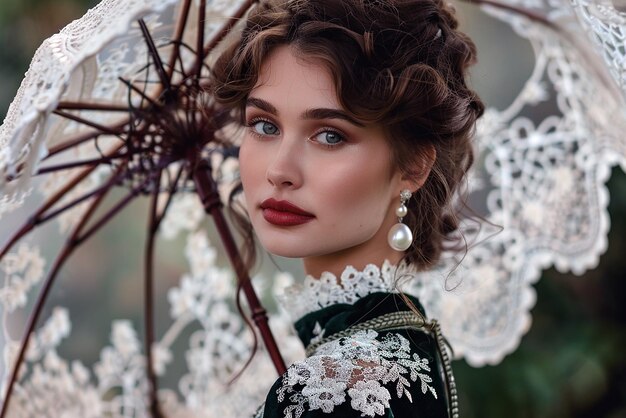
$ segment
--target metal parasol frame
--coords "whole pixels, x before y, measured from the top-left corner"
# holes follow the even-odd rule
[[[439,319],[456,352],[473,365],[495,364],[516,347],[522,334],[528,330],[533,297],[531,285],[539,276],[540,270],[550,264],[579,273],[591,267],[602,250],[602,237],[609,225],[602,210],[607,198],[602,183],[607,165],[619,163],[626,168],[626,149],[610,130],[597,129],[604,119],[586,106],[599,108],[616,127],[624,118],[622,107],[616,109],[620,91],[599,56],[589,45],[585,36],[572,36],[570,29],[586,25],[568,19],[587,13],[591,25],[598,23],[596,6],[605,1],[543,2],[477,0],[487,11],[506,21],[524,36],[539,27],[529,38],[542,65],[536,67],[524,90],[507,109],[490,113],[483,121],[487,127],[481,157],[492,164],[487,173],[498,181],[505,180],[508,184],[487,183],[492,188],[490,212],[502,210],[507,219],[496,218],[493,223],[506,225],[506,231],[475,252],[468,252],[465,263],[470,262],[468,270],[463,265],[455,272],[464,277],[462,285],[481,290],[464,299],[462,292],[442,292],[436,286],[439,272],[423,274],[418,296],[427,305],[425,309]],[[147,69],[157,73],[159,89],[151,89],[141,80],[125,78],[117,82],[128,91],[128,105],[97,103],[55,102],[54,115],[93,130],[51,146],[45,161],[84,144],[97,143],[99,135],[123,139],[122,143],[97,156],[37,168],[38,175],[86,167],[46,201],[19,233],[27,235],[37,227],[81,205],[89,204],[82,221],[74,230],[48,277],[43,289],[48,294],[54,276],[79,244],[89,239],[132,201],[142,195],[152,196],[145,255],[146,341],[154,340],[149,321],[151,314],[152,257],[155,235],[175,194],[186,188],[199,193],[205,212],[219,211],[221,205],[208,172],[215,168],[197,152],[191,152],[196,159],[179,148],[163,150],[165,145],[157,140],[158,132],[149,131],[145,142],[135,141],[143,126],[163,125],[177,132],[166,131],[179,145],[190,131],[187,127],[196,126],[197,150],[202,149],[221,125],[225,116],[217,111],[209,117],[195,110],[203,99],[198,94],[203,74],[209,69],[201,58],[189,61],[173,58],[166,63],[159,59],[163,42],[152,39],[149,22],[138,23],[151,59]],[[590,218],[596,217],[600,221],[586,224],[588,234],[573,232],[564,242],[545,235],[546,225],[534,225],[533,213],[512,213],[536,203],[542,216],[559,216],[550,226],[559,225],[562,219],[586,222],[588,213],[559,212],[561,208],[544,199],[557,196],[558,187],[550,189],[550,181],[568,183],[567,179],[584,180],[593,190],[561,189],[577,198],[568,208],[590,201]],[[233,18],[206,45],[202,30],[187,45],[181,41],[187,26],[191,2],[184,2],[175,37],[167,45],[180,57],[191,52],[197,58],[207,56],[237,21]],[[546,118],[532,120],[518,113],[521,106],[533,107],[547,98],[563,105],[578,105],[587,111],[566,119],[565,114],[570,108],[560,108]],[[80,187],[95,171],[98,164],[114,167],[106,181],[68,202],[61,196]],[[523,183],[525,173],[518,171],[520,161],[562,170],[542,177],[543,183],[529,181],[530,194]],[[2,150],[0,145],[0,189],[10,179],[9,188],[24,179],[38,157],[32,151],[28,161],[2,178]],[[129,190],[104,216],[96,216],[108,192],[116,185]],[[553,160],[541,158],[529,134],[545,135],[544,150],[554,143]],[[90,120],[82,110],[116,115],[129,114],[105,126]],[[580,131],[570,131],[548,138],[555,131],[541,130],[556,120],[566,126],[583,127],[585,135],[579,136]],[[160,412],[156,403],[156,380],[148,358],[151,415],[157,416]],[[576,151],[578,160],[588,162],[582,174],[557,157],[572,156]],[[526,227],[555,246],[549,247],[523,233]],[[566,89],[569,85],[594,94],[580,98]],[[235,153],[226,142],[217,142],[216,152]],[[157,205],[156,194],[170,194],[164,206]],[[177,161],[187,161],[187,165],[170,171],[164,169]],[[519,135],[512,125],[521,121],[527,135]],[[160,158],[130,159],[143,153],[150,153]],[[492,287],[484,284],[485,277],[501,280]],[[23,341],[25,345],[37,321],[33,320]],[[478,297],[491,291],[499,297],[485,300]],[[592,146],[595,154],[578,153],[582,148]],[[147,355],[155,357],[150,344],[146,343]],[[484,313],[482,307],[494,305],[497,309]],[[517,256],[527,261],[523,266],[515,264]],[[203,28],[202,11],[199,15],[198,26]],[[202,108],[214,110],[208,101]],[[196,97],[188,102],[179,102],[186,97]],[[554,90],[543,89],[543,81]],[[494,269],[471,270],[477,266]],[[41,311],[42,296],[36,304]],[[478,309],[472,309],[469,302],[474,302]],[[11,386],[18,379],[14,372]],[[506,274],[511,280],[497,278]],[[512,229],[520,235],[508,235]],[[173,111],[177,106],[185,112]],[[196,80],[186,84],[181,80]],[[500,299],[506,306],[498,306]]]
[[[277,372],[282,375],[287,369],[267,323],[267,315],[252,287],[249,276],[223,213],[223,207],[209,161],[201,157],[202,150],[212,146],[217,149],[232,146],[217,139],[215,133],[228,121],[228,116],[214,106],[207,107],[203,99],[205,74],[208,69],[204,61],[206,56],[218,45],[257,0],[245,0],[237,11],[209,41],[205,42],[205,22],[206,0],[200,0],[195,49],[183,43],[182,39],[189,19],[191,0],[185,0],[181,8],[172,45],[173,52],[168,63],[164,62],[144,19],[137,20],[151,58],[148,68],[156,70],[161,85],[150,94],[140,82],[120,79],[128,88],[129,102],[127,107],[114,104],[63,101],[58,104],[54,114],[94,129],[90,133],[71,138],[51,148],[45,160],[90,141],[97,141],[100,135],[114,135],[123,143],[98,158],[38,168],[37,175],[84,167],[82,171],[43,204],[0,250],[0,261],[16,243],[34,229],[81,203],[90,202],[83,218],[70,235],[48,274],[29,319],[16,360],[13,365],[0,418],[6,417],[14,386],[32,334],[58,273],[77,247],[95,234],[134,199],[147,194],[151,199],[144,264],[144,300],[145,344],[151,415],[155,417],[163,416],[157,400],[157,378],[154,370],[152,347],[154,340],[153,269],[156,234],[174,195],[185,181],[192,181],[206,213],[212,216],[227,253],[249,305],[252,318],[258,328]],[[109,164],[117,167],[107,181],[93,190],[58,208],[54,208],[61,198],[88,177],[101,164]],[[113,126],[104,126],[71,113],[71,111],[126,112],[128,117]],[[92,219],[107,195],[113,187],[128,185],[130,191],[110,209],[96,220]],[[184,161],[167,190],[162,190],[161,183],[163,174],[172,163]],[[169,196],[164,208],[158,211],[157,200],[161,192],[168,192]],[[184,62],[181,55],[182,49],[195,53],[194,61],[189,65]],[[135,106],[129,98],[133,93],[141,98],[141,106]],[[16,180],[13,176],[8,176],[6,181]]]

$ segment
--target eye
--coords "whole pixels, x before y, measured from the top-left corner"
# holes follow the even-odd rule
[[[251,123],[251,127],[255,133],[262,135],[278,135],[279,131],[278,127],[272,123],[264,120],[259,120]]]
[[[345,140],[342,134],[338,132],[331,130],[327,130],[319,133],[314,136],[313,139],[323,145],[330,146],[337,145],[341,143]]]

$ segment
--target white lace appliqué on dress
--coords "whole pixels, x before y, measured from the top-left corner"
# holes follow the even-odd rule
[[[429,393],[437,399],[437,393],[430,384],[433,380],[429,374],[431,370],[428,360],[411,353],[409,341],[401,335],[392,333],[379,340],[377,331],[369,330],[358,332],[351,336],[331,341],[319,347],[315,354],[303,361],[294,363],[283,377],[282,385],[277,391],[278,401],[283,402],[288,398],[288,405],[284,410],[284,418],[298,418],[307,410],[321,409],[324,413],[330,413],[337,406],[349,401],[352,408],[365,416],[383,415],[385,409],[390,406],[391,395],[385,384],[395,383],[395,391],[398,398],[405,396],[412,402],[412,398],[408,389],[412,382],[419,382],[423,394]],[[302,390],[296,390],[295,385],[302,385]]]

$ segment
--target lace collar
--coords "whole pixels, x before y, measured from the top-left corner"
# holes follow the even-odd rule
[[[339,278],[332,273],[324,272],[319,279],[307,274],[303,283],[290,286],[286,288],[284,294],[278,297],[279,301],[295,322],[307,314],[332,305],[341,303],[346,304],[353,304],[361,298],[376,292],[395,292],[399,291],[396,281],[407,274],[414,275],[415,271],[408,263],[402,262],[396,266],[386,259],[381,268],[373,264],[368,264],[361,272],[352,266],[347,266],[342,273]]]

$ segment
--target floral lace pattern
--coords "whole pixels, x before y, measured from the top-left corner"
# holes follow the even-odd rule
[[[337,339],[320,346],[312,356],[303,361],[294,363],[283,377],[282,385],[277,391],[279,402],[288,401],[283,413],[285,418],[300,417],[305,410],[319,410],[330,414],[337,406],[349,401],[352,408],[366,416],[384,415],[385,408],[389,408],[392,395],[384,385],[395,384],[395,395],[399,398],[406,396],[412,403],[412,397],[408,389],[412,382],[419,382],[422,394],[437,398],[437,393],[430,384],[433,380],[429,374],[431,370],[428,360],[411,353],[409,341],[401,335],[392,333],[380,338],[376,330],[358,331],[352,336]],[[294,389],[296,385],[302,386],[301,390]]]
[[[242,369],[252,349],[252,337],[231,302],[234,298],[235,286],[230,270],[217,265],[217,252],[203,230],[187,236],[185,254],[190,268],[167,293],[171,325],[153,344],[153,358],[155,370],[159,378],[180,381],[178,389],[160,388],[158,394],[165,416],[173,418],[249,417],[265,397],[276,378],[274,367],[263,349],[235,384],[227,385],[235,372]],[[33,335],[7,415],[16,418],[28,418],[44,416],[48,418],[84,417],[89,418],[149,418],[146,400],[147,386],[145,366],[146,361],[141,336],[132,320],[120,319],[111,322],[109,343],[100,349],[98,358],[94,364],[64,357],[63,348],[74,335],[71,311],[64,307],[55,307],[45,322]],[[45,269],[38,249],[20,246],[0,263],[0,278],[4,284],[0,289],[0,303],[4,308],[3,319],[12,318],[9,314],[19,309],[40,282]],[[304,356],[301,342],[294,333],[286,314],[272,314],[270,324],[288,364]],[[16,358],[19,347],[5,328],[3,337],[6,341],[0,356],[0,370],[6,383],[8,373]],[[182,371],[176,371],[176,344],[183,341],[186,347]],[[254,279],[260,284],[289,282],[292,278],[283,275],[271,278],[261,276]],[[274,290],[268,286],[266,296]]]
[[[626,13],[609,0],[503,0],[503,3],[532,10],[569,31],[546,31],[545,25],[501,10],[487,9],[490,14],[512,26],[519,36],[527,40],[535,56],[535,65],[521,91],[502,109],[489,108],[477,129],[477,162],[469,184],[471,198],[485,207],[487,221],[503,227],[503,232],[485,225],[462,261],[446,256],[439,271],[418,274],[407,292],[419,297],[430,317],[438,319],[457,356],[465,357],[472,365],[495,364],[515,348],[531,324],[530,311],[536,300],[532,284],[539,278],[541,269],[554,264],[559,270],[581,273],[594,266],[606,246],[608,193],[604,184],[616,163],[626,169],[623,100],[626,96],[625,53]],[[161,46],[171,35],[181,2],[173,0],[106,0],[41,45],[0,129],[0,237],[10,237],[26,216],[59,189],[61,178],[52,176],[41,182],[21,174],[35,172],[43,156],[63,138],[83,134],[86,128],[50,113],[61,100],[104,99],[112,104],[127,104],[128,97],[118,77],[132,79],[146,63],[131,61],[131,55],[146,56],[145,45],[135,19],[141,16]],[[270,361],[260,354],[236,385],[227,389],[223,381],[244,364],[250,343],[243,323],[233,307],[234,288],[227,272],[217,267],[212,245],[198,231],[203,214],[195,198],[177,197],[163,222],[161,238],[181,237],[187,241],[191,270],[169,285],[170,324],[155,343],[155,366],[160,376],[178,384],[158,392],[168,417],[239,417],[251,415],[275,379]],[[131,322],[117,321],[98,328],[112,330],[111,342],[99,347],[100,359],[85,363],[63,356],[72,334],[72,320],[84,313],[78,309],[55,310],[46,325],[34,335],[8,415],[14,416],[142,418],[148,416],[144,350]],[[80,218],[82,205],[59,218],[57,231],[34,231],[33,239],[13,249],[0,265],[0,315],[3,320],[0,368],[4,387],[20,340],[9,328],[17,329],[53,264],[50,255]],[[351,303],[371,292],[392,290],[396,274],[388,263],[380,269],[369,265],[362,273],[350,268],[338,278],[326,273],[319,281],[307,277],[298,297],[296,287],[287,292],[285,303],[293,319],[334,303]],[[345,382],[344,399],[373,415],[389,401],[377,379]],[[272,313],[272,325],[287,360],[302,357],[300,343],[291,331],[288,317]],[[242,0],[208,0],[206,38],[224,21],[208,17],[229,15],[242,4]],[[331,408],[341,395],[328,396],[311,383],[305,393],[319,404],[319,410]],[[75,114],[103,125],[118,123],[118,116],[85,110]],[[100,156],[96,149],[80,148],[72,158],[83,159]],[[106,177],[95,171],[82,186],[97,187]],[[104,136],[102,145],[115,144],[117,138]],[[237,178],[235,168],[221,178]],[[172,50],[160,48],[166,62]],[[75,169],[64,172],[69,180],[77,173]],[[342,382],[334,378],[333,395]],[[285,387],[284,396],[297,396]],[[199,2],[191,2],[194,14]],[[379,354],[381,363],[389,359]]]
[[[396,281],[413,272],[407,264],[402,263],[396,266],[386,260],[381,267],[369,263],[361,272],[352,266],[347,266],[339,277],[329,272],[325,272],[318,278],[308,275],[302,284],[295,284],[285,289],[284,294],[278,297],[282,305],[294,320],[298,319],[309,313],[325,307],[340,303],[352,304],[361,298],[375,292],[391,292],[396,290]]]

